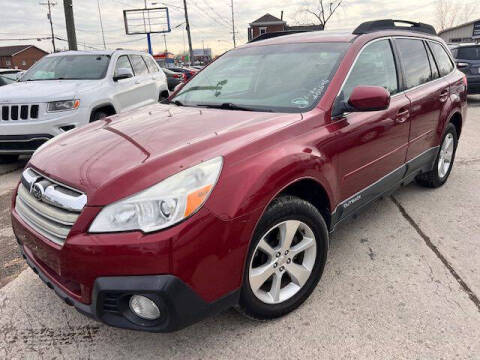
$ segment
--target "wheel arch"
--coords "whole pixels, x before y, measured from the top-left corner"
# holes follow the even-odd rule
[[[108,116],[112,115],[117,114],[117,112],[113,104],[106,102],[107,103],[102,103],[97,105],[92,108],[90,113],[90,117],[89,121],[91,122],[93,120],[93,116],[95,113],[96,112],[101,110],[106,112]]]
[[[451,123],[455,126],[457,134],[457,137],[460,138],[460,136],[462,129],[463,123],[463,119],[462,115],[459,111],[455,111],[450,117],[448,122],[446,124]]]

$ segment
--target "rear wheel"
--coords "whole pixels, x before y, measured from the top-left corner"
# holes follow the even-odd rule
[[[455,126],[453,124],[449,124],[446,129],[434,166],[432,170],[417,177],[417,183],[425,187],[436,188],[442,186],[447,180],[451,172],[455,158],[456,150],[458,143],[458,138]]]
[[[311,204],[298,198],[290,196],[285,196],[275,200],[265,213],[257,226],[250,248],[246,265],[239,306],[240,311],[250,317],[257,319],[270,319],[284,315],[300,306],[309,296],[320,279],[325,265],[328,248],[328,233],[326,224],[318,210]]]
[[[19,155],[10,154],[6,154],[4,155],[0,155],[0,164],[6,164],[13,163],[17,161],[18,161]]]

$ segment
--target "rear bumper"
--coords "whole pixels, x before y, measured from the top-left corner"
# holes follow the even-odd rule
[[[235,291],[212,303],[207,303],[201,298],[187,285],[177,277],[170,275],[103,277],[97,278],[94,283],[92,301],[90,305],[84,304],[71,297],[52,281],[40,263],[35,260],[27,248],[21,244],[22,255],[32,269],[48,287],[52,289],[66,304],[73,306],[81,313],[93,319],[115,327],[153,332],[169,332],[179,330],[202,319],[232,307],[238,303],[239,291]],[[158,320],[152,321],[143,320],[131,312],[128,306],[129,298],[135,294],[146,295],[156,303],[162,314]]]
[[[468,94],[480,94],[480,75],[467,75],[468,89]]]

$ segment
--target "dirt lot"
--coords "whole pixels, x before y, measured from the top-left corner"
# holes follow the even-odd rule
[[[8,208],[12,189],[18,180],[21,164],[0,168],[0,228],[0,282],[5,284],[21,271],[20,275],[0,290],[0,359],[60,359],[67,358],[138,359],[246,358],[250,359],[291,358],[358,359],[480,359],[480,219],[480,97],[470,97],[469,119],[463,130],[454,170],[447,184],[438,190],[426,190],[414,184],[399,190],[391,197],[378,201],[362,214],[339,228],[334,235],[324,275],[311,297],[300,309],[279,320],[267,322],[255,322],[245,319],[232,310],[173,334],[152,334],[114,329],[87,319],[63,303],[29,270],[23,271],[24,265],[18,259],[13,235],[9,229]]]

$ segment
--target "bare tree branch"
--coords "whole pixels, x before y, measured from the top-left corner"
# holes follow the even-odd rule
[[[343,2],[343,0],[332,0],[327,3],[326,0],[318,0],[317,6],[312,7],[307,5],[303,11],[307,13],[315,16],[321,26],[325,27],[327,23],[341,5]]]
[[[445,29],[453,27],[463,22],[467,22],[473,20],[475,12],[478,8],[478,2],[467,2],[461,3],[457,0],[437,0],[436,7],[436,24],[439,31],[445,30]]]

